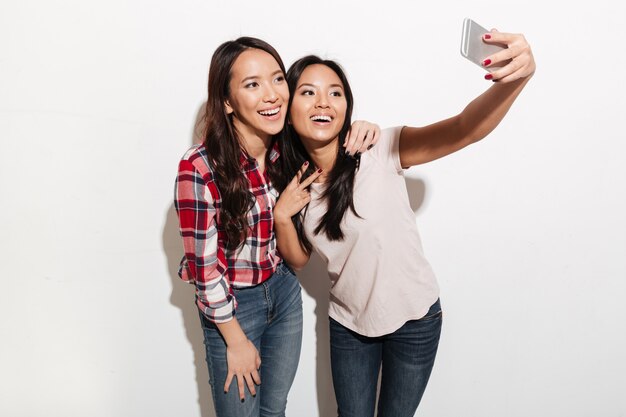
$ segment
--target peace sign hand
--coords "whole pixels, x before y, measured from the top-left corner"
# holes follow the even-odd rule
[[[311,198],[308,188],[322,173],[320,168],[306,178],[302,179],[308,167],[308,160],[302,166],[292,180],[282,192],[274,208],[274,216],[277,221],[282,221],[289,220],[298,213],[309,203]]]

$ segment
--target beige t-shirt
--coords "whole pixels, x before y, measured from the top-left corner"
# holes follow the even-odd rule
[[[398,329],[407,321],[423,317],[439,296],[439,289],[433,271],[424,256],[414,214],[410,205],[399,157],[399,138],[402,126],[383,130],[379,141],[372,149],[361,156],[360,166],[355,177],[353,202],[360,219],[348,208],[341,225],[345,237],[343,241],[329,241],[324,233],[314,235],[313,231],[327,208],[327,204],[319,199],[325,185],[314,183],[311,188],[312,200],[308,207],[304,221],[305,232],[313,247],[326,263],[331,281],[329,315],[342,325],[362,335],[373,337],[391,333]]]

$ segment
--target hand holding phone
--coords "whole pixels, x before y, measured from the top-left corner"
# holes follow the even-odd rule
[[[460,51],[462,56],[484,69],[483,61],[489,56],[506,48],[498,45],[485,43],[483,40],[483,35],[490,32],[469,18],[465,18],[463,24],[462,38]],[[492,65],[492,67],[498,67],[506,65],[507,62],[496,65]]]

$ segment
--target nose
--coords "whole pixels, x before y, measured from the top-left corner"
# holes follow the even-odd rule
[[[276,91],[273,86],[269,85],[265,90],[264,99],[262,99],[266,102],[273,103],[277,101],[278,99],[278,95]]]
[[[330,107],[328,103],[327,98],[325,95],[322,94],[317,96],[318,98],[318,99],[315,106],[317,108],[328,108]]]

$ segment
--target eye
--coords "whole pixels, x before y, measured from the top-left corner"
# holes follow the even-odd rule
[[[259,86],[259,84],[255,81],[251,82],[250,82],[244,85],[244,88],[253,88]]]
[[[314,95],[314,91],[309,89],[306,89],[301,91],[301,95],[306,96],[312,96]]]
[[[285,81],[285,77],[283,75],[279,75],[281,76],[276,77],[275,82],[277,83],[281,83]]]
[[[329,94],[332,96],[337,97],[342,97],[342,95],[341,91],[333,91]]]

